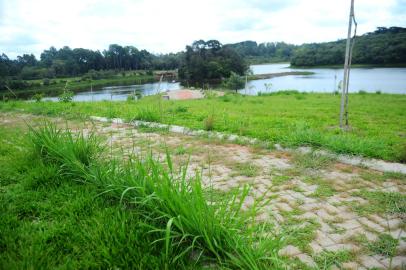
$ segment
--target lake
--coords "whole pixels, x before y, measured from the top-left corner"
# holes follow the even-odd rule
[[[114,100],[126,100],[129,95],[135,92],[141,93],[143,95],[152,95],[156,94],[161,91],[172,90],[177,90],[182,88],[179,82],[162,82],[160,85],[157,81],[156,83],[150,83],[138,85],[120,86],[114,86],[104,87],[98,90],[92,91],[87,91],[75,93],[73,100],[76,101],[91,101]],[[59,99],[56,97],[48,97],[43,99],[46,100],[56,101]]]
[[[290,68],[288,63],[277,63],[273,64],[252,65],[251,68],[254,74],[258,74],[275,73],[293,71],[311,71],[316,74],[310,75],[292,75],[267,79],[249,81],[246,88],[239,91],[251,95],[257,95],[258,92],[267,92],[265,84],[272,84],[268,91],[289,90],[295,90],[307,92],[333,92],[337,87],[343,76],[343,69],[335,68],[319,68],[297,69]],[[406,94],[406,68],[351,68],[349,92],[357,92],[361,90],[372,92],[380,91],[384,93]],[[181,89],[182,85],[178,82],[162,82],[161,84],[157,83],[149,83],[140,85],[120,86],[114,86],[104,87],[99,90],[76,93],[73,99],[77,101],[125,100],[126,100],[128,95],[138,91],[143,95],[152,95],[164,91]],[[58,100],[54,97],[46,98],[48,100]]]
[[[278,63],[276,64],[254,65],[250,66],[254,74],[259,74],[283,72],[294,71],[311,71],[316,73],[312,75],[295,75],[279,77],[269,79],[250,81],[247,86],[247,91],[241,89],[242,93],[252,94],[256,94],[261,91],[264,93],[266,88],[264,84],[271,83],[270,91],[283,90],[290,90],[292,89],[307,92],[332,92],[337,89],[339,83],[343,77],[343,68],[317,68],[295,69],[289,68],[289,63]],[[357,92],[361,90],[372,92],[380,91],[386,93],[406,94],[406,68],[352,68],[350,75],[349,92]]]

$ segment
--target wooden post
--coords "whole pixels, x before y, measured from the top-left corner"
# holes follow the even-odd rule
[[[91,95],[92,103],[94,101],[93,94],[92,81],[91,79]]]
[[[245,80],[245,95],[247,95],[247,88],[248,80],[248,76],[246,73]]]
[[[351,33],[352,23],[354,15],[354,0],[351,0],[351,5],[349,19],[348,31],[347,38],[345,55],[344,72],[343,85],[341,101],[340,112],[340,128],[343,129],[343,126],[344,118],[345,116],[346,127],[348,124],[348,94],[349,78],[349,74],[351,59],[350,59],[352,55],[350,52],[351,44]]]

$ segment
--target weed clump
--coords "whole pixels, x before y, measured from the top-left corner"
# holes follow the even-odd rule
[[[203,121],[204,130],[209,131],[215,130],[214,129],[214,121],[215,123],[214,115],[210,115],[206,117]]]
[[[139,120],[151,122],[159,122],[160,118],[160,116],[159,112],[153,109],[149,108],[140,108],[137,113],[134,119],[137,120]]]

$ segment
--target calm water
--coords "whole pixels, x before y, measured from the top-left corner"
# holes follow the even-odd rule
[[[264,84],[271,83],[270,91],[293,89],[308,92],[330,92],[337,90],[337,86],[343,77],[343,69],[322,68],[302,69],[293,69],[289,68],[289,63],[280,63],[276,64],[254,65],[251,68],[255,74],[259,74],[292,71],[311,71],[316,73],[312,75],[285,76],[269,79],[252,81],[247,84],[247,94],[255,94],[260,91],[265,93],[266,89]],[[349,92],[357,92],[360,90],[371,92],[381,91],[387,93],[406,94],[406,68],[351,68]],[[244,93],[246,90],[240,90]]]
[[[287,90],[296,90],[308,92],[333,92],[337,87],[343,76],[343,69],[322,68],[306,69],[293,69],[289,68],[289,63],[279,63],[275,64],[252,65],[251,68],[255,74],[276,73],[290,71],[311,71],[316,73],[312,75],[286,76],[269,79],[250,81],[247,85],[247,90],[243,89],[239,92],[252,95],[256,95],[259,92],[267,92],[265,84],[271,83],[272,85],[268,91]],[[349,92],[356,92],[360,90],[371,92],[381,91],[387,93],[406,94],[406,68],[355,68],[351,70]],[[182,87],[179,82],[162,82],[159,88],[159,83],[150,83],[141,85],[119,86],[105,87],[99,90],[91,92],[89,91],[77,93],[74,97],[74,101],[90,101],[113,100],[126,100],[128,95],[135,92],[139,92],[143,95],[152,95],[164,91],[181,89]],[[54,97],[45,99],[49,100],[58,100]]]
[[[138,92],[144,95],[153,95],[163,91],[170,90],[176,90],[182,88],[179,82],[172,83],[170,82],[162,82],[159,87],[159,83],[150,83],[139,85],[119,86],[115,86],[103,87],[102,89],[91,92],[91,91],[76,93],[72,100],[77,101],[91,101],[114,100],[126,100],[128,95]],[[59,99],[56,97],[44,98],[44,100],[50,100],[55,101]]]

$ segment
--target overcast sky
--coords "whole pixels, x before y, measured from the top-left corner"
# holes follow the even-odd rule
[[[140,49],[146,49],[154,53],[176,52],[184,49],[187,44],[199,39],[216,39],[223,43],[231,43],[246,40],[254,40],[258,42],[266,42],[283,41],[296,44],[336,40],[346,36],[350,0],[179,0],[0,0],[0,53],[5,53],[11,58],[24,53],[33,53],[38,57],[43,50],[52,46],[59,48],[66,45],[72,48],[79,47],[102,50],[107,48],[109,44],[133,45]],[[355,0],[355,14],[359,25],[358,30],[360,34],[372,31],[379,26],[406,26],[406,0]]]

